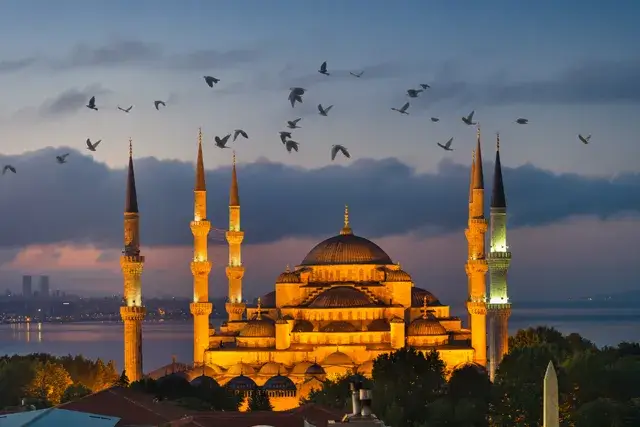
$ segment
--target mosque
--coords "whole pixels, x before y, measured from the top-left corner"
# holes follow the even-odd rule
[[[230,251],[226,273],[228,279],[227,319],[218,330],[210,326],[209,317],[213,309],[209,296],[209,275],[212,263],[208,258],[207,241],[211,225],[207,218],[206,182],[202,151],[202,132],[199,136],[194,193],[194,220],[189,224],[195,241],[191,269],[193,276],[193,302],[190,307],[194,323],[193,364],[178,373],[192,382],[213,381],[245,395],[260,387],[267,391],[275,408],[282,410],[297,406],[300,399],[327,379],[355,372],[371,377],[376,356],[408,346],[424,351],[437,350],[449,369],[471,363],[486,367],[492,377],[499,362],[508,349],[508,320],[511,308],[507,294],[507,272],[511,258],[506,238],[506,203],[501,167],[498,135],[489,225],[484,213],[484,183],[480,133],[478,128],[470,179],[468,224],[465,233],[469,245],[465,269],[468,277],[467,324],[451,314],[450,308],[429,291],[415,286],[412,276],[375,243],[354,233],[346,206],[338,234],[324,240],[311,249],[294,268],[288,268],[276,278],[274,290],[260,297],[255,306],[248,306],[243,297],[242,282],[245,270],[241,255],[244,232],[241,227],[240,194],[234,154],[229,203],[229,225],[226,237]],[[145,314],[140,281],[144,260],[139,247],[139,219],[132,156],[130,152],[125,209],[125,247],[121,260],[126,305],[120,309],[124,323],[125,369],[131,381],[142,378],[141,324]],[[485,236],[490,224],[489,252],[485,250]],[[486,277],[489,270],[490,285],[487,293]]]

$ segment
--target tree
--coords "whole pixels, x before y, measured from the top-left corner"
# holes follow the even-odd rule
[[[301,404],[312,403],[332,408],[343,411],[351,412],[351,395],[350,384],[354,381],[358,381],[362,383],[365,388],[372,388],[372,382],[361,375],[352,375],[348,374],[333,380],[330,379],[324,380],[322,389],[315,389],[310,392],[306,399],[301,399]]]
[[[63,403],[76,400],[91,394],[91,390],[87,387],[80,383],[74,384],[68,387],[65,391],[60,402]]]
[[[68,373],[61,364],[49,361],[45,362],[38,362],[35,368],[35,374],[27,389],[30,395],[39,399],[50,402],[54,404],[59,404],[67,388],[73,383]]]
[[[272,411],[273,409],[266,391],[261,388],[256,388],[251,394],[249,398],[248,405],[248,411]]]
[[[25,397],[26,390],[28,385],[32,380],[35,374],[36,362],[26,358],[18,359],[4,359],[0,365],[0,408],[11,406],[19,405],[21,398]]]
[[[575,427],[619,427],[624,426],[625,413],[625,409],[624,405],[612,399],[606,398],[599,398],[581,406],[575,414]]]
[[[130,384],[129,380],[126,374],[126,370],[123,370],[120,376],[114,384],[114,386],[124,387],[128,387]]]

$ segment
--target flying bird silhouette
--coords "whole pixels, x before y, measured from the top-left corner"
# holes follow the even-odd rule
[[[165,102],[160,100],[155,100],[154,103],[156,110],[159,110],[159,106],[162,105],[163,107],[167,107],[166,106]]]
[[[289,100],[293,109],[294,105],[295,107],[295,102],[303,103],[302,102],[302,95],[305,93],[306,89],[298,87],[293,87],[291,88],[290,89],[290,93],[288,97]]]
[[[451,149],[452,142],[454,138],[453,137],[449,139],[444,145],[440,143],[437,143],[437,145],[444,149],[446,151],[453,151],[452,147]]]
[[[318,104],[318,106],[319,114],[323,116],[327,116],[329,111],[332,109],[333,105],[331,105],[325,108],[323,108],[321,104]]]
[[[300,128],[302,127],[297,126],[297,124],[301,119],[302,118],[298,118],[292,121],[287,121],[287,127],[291,129],[295,129]]]
[[[359,78],[363,75],[364,71],[359,72],[361,73],[356,73],[350,72],[350,76],[351,75],[355,77]]]
[[[472,111],[467,117],[463,117],[461,118],[464,123],[468,125],[475,125],[478,123],[473,122],[473,118],[475,111]]]
[[[10,171],[14,173],[15,175],[16,171],[16,168],[11,165],[5,165],[3,169],[2,175],[3,173],[3,175],[8,171]]]
[[[295,150],[297,153],[299,148],[299,143],[293,140],[287,140],[285,143],[285,147],[288,152],[291,153],[292,150]]]
[[[64,153],[66,154],[56,156],[56,159],[59,164],[63,164],[66,163],[66,159],[69,155],[69,153]]]
[[[98,109],[95,104],[95,96],[92,96],[89,101],[89,103],[85,106],[96,111],[98,111]]]
[[[225,137],[221,138],[217,136],[216,135],[214,139],[215,141],[215,145],[220,148],[222,149],[227,148],[231,148],[226,146],[231,135],[232,134],[227,134]]]
[[[434,122],[439,122],[440,119],[436,117],[431,117],[431,121]]]
[[[580,134],[578,136],[579,140],[585,144],[589,144],[591,137],[591,135],[589,135],[585,137]]]
[[[391,110],[399,112],[400,114],[404,114],[408,115],[407,109],[410,107],[410,102],[406,102],[400,109],[392,107]]]
[[[285,144],[287,140],[287,138],[291,138],[292,136],[291,132],[284,131],[280,131],[279,134],[280,134],[280,138],[283,144]]]
[[[330,74],[327,70],[327,63],[325,60],[321,65],[319,70],[317,71],[320,73],[324,75],[325,75],[329,76]]]
[[[528,124],[528,119],[524,118],[519,118],[514,121],[518,124],[524,125],[522,124]]]
[[[237,141],[236,140],[240,135],[244,137],[246,139],[248,139],[248,135],[247,134],[244,130],[240,129],[236,129],[234,132],[233,137],[233,141]]]
[[[89,138],[87,138],[86,142],[87,148],[90,152],[91,151],[95,152],[98,145],[100,144],[101,140],[99,140],[92,144]]]
[[[204,76],[204,79],[208,86],[212,88],[214,84],[217,84],[220,80],[220,79],[210,76]]]
[[[335,160],[336,156],[339,152],[343,154],[345,157],[350,158],[350,154],[346,148],[342,145],[337,144],[332,146],[331,153],[331,157],[332,161]]]
[[[420,85],[423,89],[424,90],[428,89],[429,87],[430,89],[430,85],[426,84],[420,84]]]
[[[414,89],[410,89],[408,90],[407,91],[407,95],[412,98],[417,98],[420,93],[423,92],[423,89],[417,89],[419,90]]]
[[[126,109],[124,109],[119,106],[116,108],[119,108],[117,109],[126,113],[129,113],[133,107],[133,105],[132,105]]]

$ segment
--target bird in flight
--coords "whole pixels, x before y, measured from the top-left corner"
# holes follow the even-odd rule
[[[287,140],[285,143],[285,147],[288,152],[291,153],[292,150],[295,150],[297,153],[299,148],[299,143],[293,140]]]
[[[215,145],[220,148],[231,148],[226,146],[231,135],[232,134],[227,134],[225,137],[221,138],[217,136],[216,135],[214,139],[215,141]]]
[[[321,65],[319,70],[317,71],[320,73],[329,76],[330,74],[327,70],[327,63],[325,60]]]
[[[125,112],[125,113],[129,113],[133,107],[133,105],[131,105],[131,106],[125,109],[124,109],[119,106],[118,107],[117,106],[118,110]]]
[[[478,123],[473,122],[473,118],[475,111],[472,111],[467,117],[463,117],[461,118],[464,123],[468,125],[475,125]]]
[[[363,75],[364,71],[359,72],[361,73],[356,73],[350,72],[350,76],[351,75],[355,77],[359,78]]]
[[[291,129],[295,129],[300,128],[302,127],[297,126],[297,124],[301,119],[302,118],[298,118],[292,121],[287,121],[287,127]]]
[[[56,159],[59,164],[63,164],[66,163],[66,159],[69,155],[69,153],[64,153],[66,154],[56,156]]]
[[[431,117],[431,121],[434,122],[438,122],[440,119],[436,117]]]
[[[292,108],[294,107],[296,101],[297,102],[302,103],[302,95],[305,93],[306,89],[298,87],[294,87],[290,88],[290,93],[288,98],[291,104]]]
[[[92,144],[89,137],[86,141],[87,148],[90,152],[91,151],[95,152],[98,145],[100,144],[101,140],[99,140]]]
[[[2,175],[3,173],[3,175],[8,171],[10,171],[14,173],[15,175],[16,171],[16,168],[11,165],[5,165],[3,169]]]
[[[335,160],[336,156],[338,153],[342,153],[345,157],[350,158],[351,158],[349,151],[342,145],[337,144],[332,146],[331,153],[331,157],[332,161]]]
[[[410,107],[410,102],[406,102],[400,109],[392,107],[391,110],[399,112],[400,114],[404,114],[408,115],[407,109]]]
[[[423,92],[423,89],[417,89],[419,90],[414,89],[410,89],[408,90],[407,91],[407,95],[412,98],[417,98],[420,93]]]
[[[420,84],[420,86],[421,86],[423,90],[425,90],[431,87],[429,86],[431,85],[425,84]]]
[[[214,84],[217,84],[220,80],[220,79],[210,76],[204,76],[204,79],[208,86],[212,88]]]
[[[518,124],[524,125],[522,124],[528,124],[528,119],[524,118],[519,118],[514,121]]]
[[[165,102],[160,100],[155,100],[154,103],[156,110],[159,110],[159,106],[162,105],[163,107],[167,107],[166,106]]]
[[[240,135],[244,137],[246,139],[248,139],[248,135],[247,134],[244,130],[240,129],[236,129],[234,132],[233,137],[233,141],[237,141],[236,140]]]
[[[452,147],[451,149],[452,142],[454,138],[453,137],[449,139],[444,145],[440,143],[437,143],[437,145],[444,149],[446,151],[453,151]]]
[[[327,116],[329,111],[332,109],[333,105],[331,105],[325,108],[323,108],[321,104],[318,104],[318,106],[319,114],[323,116]]]
[[[86,106],[87,108],[92,109],[96,111],[98,111],[98,109],[95,104],[95,96],[92,96],[89,101],[89,102]]]
[[[591,135],[588,135],[585,137],[580,134],[578,136],[579,140],[585,144],[589,144],[591,137]]]
[[[284,131],[280,131],[279,134],[280,134],[280,138],[283,144],[285,144],[287,140],[287,138],[291,138],[292,136],[291,132]]]

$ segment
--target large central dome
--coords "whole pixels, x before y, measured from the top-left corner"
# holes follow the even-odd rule
[[[351,234],[341,234],[325,240],[314,247],[306,256],[301,264],[302,266],[319,265],[346,264],[370,264],[383,265],[394,264],[388,254],[377,245],[368,239]]]

